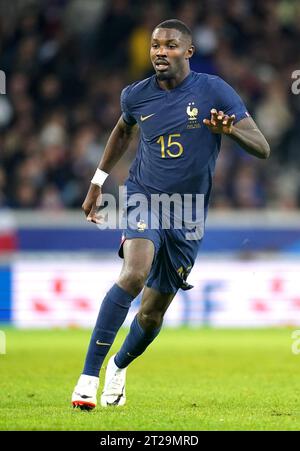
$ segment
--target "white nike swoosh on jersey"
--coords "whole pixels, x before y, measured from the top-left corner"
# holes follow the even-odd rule
[[[144,121],[153,116],[155,113],[145,116],[142,116],[141,114],[140,119],[142,121]]]

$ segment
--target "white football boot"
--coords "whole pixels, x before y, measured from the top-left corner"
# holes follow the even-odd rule
[[[110,406],[123,406],[126,401],[125,388],[126,376],[126,372],[127,368],[122,369],[118,368],[114,362],[114,355],[109,360],[106,371],[105,382],[103,391],[101,397],[101,406],[105,407]]]
[[[97,404],[97,392],[99,384],[99,378],[94,376],[90,376],[82,374],[79,378],[77,385],[76,385],[72,394],[72,399],[71,401],[74,408],[78,407],[82,410],[91,410],[95,408]]]

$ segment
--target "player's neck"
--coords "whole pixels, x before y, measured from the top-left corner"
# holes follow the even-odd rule
[[[187,68],[184,72],[173,78],[166,80],[161,80],[157,79],[157,81],[161,89],[167,90],[171,90],[175,88],[183,82],[186,77],[190,74],[190,68]]]

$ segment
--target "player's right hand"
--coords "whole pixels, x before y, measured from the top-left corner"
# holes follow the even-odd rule
[[[101,188],[97,185],[96,185],[92,183],[91,182],[89,190],[84,201],[82,205],[82,209],[83,209],[86,216],[87,221],[92,222],[96,224],[98,224],[102,223],[101,217],[98,212],[99,208],[101,204],[101,194],[102,196]]]

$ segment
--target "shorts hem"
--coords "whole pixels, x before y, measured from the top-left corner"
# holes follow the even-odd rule
[[[149,288],[151,288],[159,292],[159,293],[168,294],[176,294],[179,288],[175,289],[169,290],[162,289],[155,284],[156,283],[151,284],[149,283],[145,283],[145,286]]]
[[[148,237],[137,236],[131,237],[127,237],[125,236],[122,240],[118,251],[118,255],[120,258],[124,258],[123,247],[124,244],[126,240],[139,239],[143,239],[151,241],[154,245],[155,253],[154,258],[154,260],[158,252],[157,246],[154,240]]]

